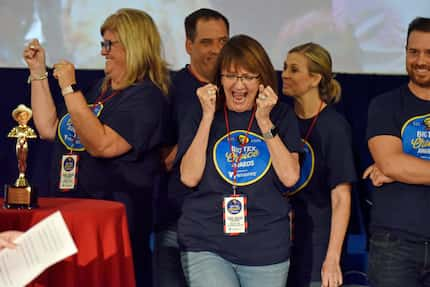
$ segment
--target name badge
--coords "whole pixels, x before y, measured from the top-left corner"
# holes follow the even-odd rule
[[[223,213],[224,229],[224,233],[231,236],[235,236],[247,232],[248,228],[247,215],[247,210],[246,203],[247,205],[247,200],[246,196],[242,195],[233,195],[229,197],[224,197],[223,204]]]
[[[78,170],[77,166],[78,162],[78,155],[74,154],[68,154],[62,156],[61,164],[60,177],[59,188],[62,192],[66,192],[72,189],[74,189],[77,183],[77,174]]]

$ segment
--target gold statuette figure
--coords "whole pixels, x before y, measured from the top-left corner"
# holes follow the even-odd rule
[[[37,138],[35,131],[27,125],[32,116],[32,110],[23,104],[20,105],[12,111],[12,116],[19,126],[14,127],[8,134],[8,138],[16,138],[16,153],[18,164],[18,168],[19,174],[18,178],[13,185],[7,185],[5,189],[5,208],[32,208],[37,206],[37,195],[35,190],[29,184],[25,176],[27,167],[28,147],[28,139],[33,139]]]

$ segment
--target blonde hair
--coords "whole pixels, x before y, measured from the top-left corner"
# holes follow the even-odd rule
[[[324,48],[318,44],[312,42],[297,46],[290,50],[289,53],[297,52],[303,55],[307,58],[308,62],[308,69],[310,73],[317,74],[321,75],[321,80],[318,86],[319,94],[320,98],[327,104],[331,103],[335,103],[339,101],[341,97],[341,87],[338,81],[333,78],[332,67],[332,60],[330,55],[328,51]]]
[[[141,81],[148,76],[151,81],[162,90],[163,94],[167,94],[170,82],[168,66],[162,55],[162,44],[160,35],[156,26],[152,18],[146,12],[136,9],[125,8],[117,11],[106,19],[100,29],[102,36],[106,30],[110,30],[118,35],[120,43],[123,45],[126,52],[126,74],[123,86],[128,87],[136,82]],[[105,88],[108,83],[110,79],[105,79]]]

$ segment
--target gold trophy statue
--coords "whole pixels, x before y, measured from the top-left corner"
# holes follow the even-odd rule
[[[29,209],[37,207],[37,192],[35,188],[30,186],[25,176],[25,174],[27,167],[28,145],[28,139],[33,139],[37,138],[35,131],[27,125],[32,116],[32,112],[30,108],[20,103],[12,112],[12,116],[19,125],[13,128],[9,133],[7,137],[10,138],[16,138],[16,153],[18,164],[19,177],[14,184],[5,186],[4,195],[4,208],[24,208]]]

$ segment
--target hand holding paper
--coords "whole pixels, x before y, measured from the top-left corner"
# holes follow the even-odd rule
[[[24,286],[30,282],[48,267],[77,252],[76,246],[65,223],[61,213],[57,211],[34,226],[15,240],[16,245],[16,249],[2,249],[0,252],[0,286],[7,287]]]

